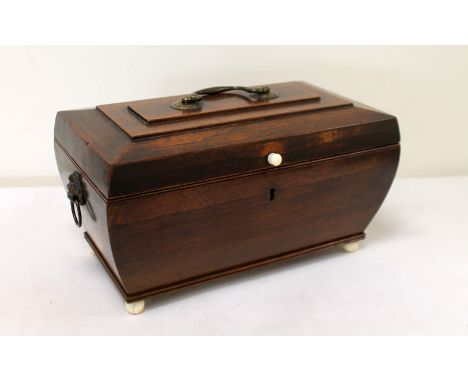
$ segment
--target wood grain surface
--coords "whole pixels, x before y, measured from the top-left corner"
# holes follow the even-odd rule
[[[319,250],[323,248],[364,237],[364,231],[385,198],[396,172],[400,153],[398,124],[395,117],[352,102],[318,88],[307,85],[307,90],[321,98],[298,104],[305,110],[287,110],[298,105],[279,102],[276,116],[269,113],[270,108],[257,108],[253,111],[225,111],[230,103],[240,101],[228,97],[220,111],[213,112],[213,106],[203,116],[172,121],[171,134],[154,135],[155,126],[142,122],[123,104],[115,104],[124,119],[115,120],[95,109],[58,113],[55,128],[55,146],[57,163],[65,185],[71,172],[78,171],[83,177],[88,203],[83,210],[83,226],[88,240],[127,301],[197,283],[208,279]],[[149,118],[166,99],[139,104]],[[265,159],[271,151],[283,156],[282,165],[273,169]],[[132,124],[148,131],[147,139],[131,134]],[[296,83],[278,84],[293,94]],[[258,113],[244,120],[243,113]],[[208,123],[201,128],[196,123]]]

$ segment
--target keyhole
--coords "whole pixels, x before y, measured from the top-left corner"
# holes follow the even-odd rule
[[[270,191],[270,201],[273,201],[275,198],[275,194],[276,190],[275,188],[271,188]]]

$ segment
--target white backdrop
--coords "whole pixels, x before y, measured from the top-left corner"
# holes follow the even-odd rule
[[[250,85],[295,80],[304,80],[395,115],[399,118],[402,140],[402,157],[398,176],[438,176],[468,175],[468,47],[354,46],[265,46],[168,46],[164,47],[0,47],[0,185],[26,185],[59,184],[53,151],[53,125],[56,112],[60,110],[88,107],[106,103],[188,93],[203,87],[228,84]]]

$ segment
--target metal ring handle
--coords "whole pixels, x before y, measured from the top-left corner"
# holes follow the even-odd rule
[[[78,201],[76,200],[71,200],[70,203],[72,214],[75,224],[79,227],[81,227],[82,223],[82,218],[80,205]],[[75,211],[75,205],[77,206],[78,213],[78,217]]]
[[[201,102],[205,96],[214,95],[234,90],[240,90],[251,94],[255,101],[262,101],[277,98],[278,96],[276,93],[272,92],[268,86],[251,87],[239,86],[219,86],[202,89],[197,91],[192,94],[185,96],[179,101],[173,102],[170,106],[174,109],[184,111],[197,111],[201,109]]]
[[[82,217],[80,205],[84,205],[86,201],[85,192],[84,186],[81,180],[81,176],[79,172],[75,171],[68,176],[69,182],[66,187],[67,187],[67,196],[70,201],[70,205],[72,214],[75,224],[80,228],[82,224]],[[77,207],[78,212],[76,213],[75,204]]]

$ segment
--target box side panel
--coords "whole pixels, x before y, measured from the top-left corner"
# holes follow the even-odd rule
[[[342,156],[336,158],[267,170],[261,174],[241,176],[233,179],[188,187],[182,187],[172,191],[112,202],[109,206],[109,219],[110,235],[116,263],[125,289],[130,297],[150,291],[156,293],[172,287],[228,270],[241,269],[246,265],[312,246],[362,234],[386,196],[396,172],[399,156],[399,144],[386,147]]]
[[[63,198],[67,198],[66,187],[69,181],[68,176],[76,171],[80,172],[85,191],[85,203],[81,208],[83,224],[81,228],[91,236],[94,242],[110,267],[119,279],[118,273],[111,250],[107,221],[107,206],[106,202],[86,177],[85,178],[79,169],[71,160],[56,142],[54,146],[56,159],[62,182],[65,188]],[[70,224],[75,224],[70,211],[66,211],[70,216]]]

